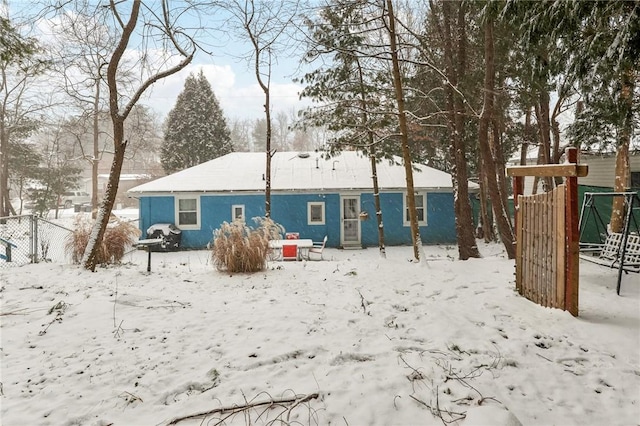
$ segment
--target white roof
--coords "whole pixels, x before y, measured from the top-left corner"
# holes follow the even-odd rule
[[[124,173],[120,175],[120,181],[142,180],[147,180],[153,177],[149,174],[124,174]],[[101,179],[108,179],[110,175],[108,174],[100,174],[97,176]]]
[[[271,165],[272,182],[271,191],[322,191],[331,190],[372,189],[370,159],[355,151],[346,151],[329,159],[323,159],[320,153],[275,152]],[[213,192],[264,191],[265,187],[264,177],[266,165],[266,154],[262,152],[234,152],[173,174],[132,188],[127,192],[133,194],[179,192]],[[413,176],[415,188],[439,189],[443,190],[452,189],[452,182],[449,174],[424,165],[414,164]],[[387,159],[377,163],[378,182],[381,190],[406,188],[406,177],[401,158],[395,156],[395,164],[391,164]],[[469,182],[470,188],[478,188],[477,184]]]

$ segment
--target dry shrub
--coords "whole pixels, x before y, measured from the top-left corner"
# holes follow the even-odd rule
[[[97,255],[99,264],[115,264],[120,262],[124,256],[126,249],[132,246],[140,235],[140,231],[132,223],[123,221],[112,215],[106,230],[102,241],[99,245]],[[73,262],[77,264],[81,262],[85,250],[93,227],[93,221],[84,215],[79,215],[75,221],[75,229],[66,242],[65,247],[66,251],[71,257]]]
[[[212,256],[213,264],[220,270],[225,270],[229,272],[254,272],[264,270],[267,264],[268,246],[269,239],[279,239],[284,231],[283,227],[268,218],[253,218],[258,227],[252,228],[242,221],[224,222],[220,229],[214,230],[214,242],[212,250]]]

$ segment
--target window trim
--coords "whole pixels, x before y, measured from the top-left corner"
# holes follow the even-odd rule
[[[307,224],[311,226],[320,225],[325,225],[326,221],[326,210],[324,201],[312,201],[307,203]],[[319,206],[321,209],[321,221],[312,221],[312,215],[311,217],[312,207]]]
[[[423,220],[418,222],[418,226],[427,226],[427,192],[415,192],[415,196],[422,196],[422,206],[416,205],[416,209],[419,210],[421,207],[423,211]],[[407,218],[408,214],[408,205],[407,201],[408,195],[407,193],[403,193],[403,209],[402,214],[403,222],[403,226],[411,226],[410,222]]]
[[[175,225],[182,230],[200,230],[201,225],[201,221],[200,196],[196,195],[182,195],[180,196],[175,196]],[[180,200],[193,200],[194,198],[196,201],[196,224],[181,224],[179,219],[180,211]],[[190,210],[184,212],[192,212]]]
[[[239,220],[246,221],[245,209],[245,205],[243,204],[235,204],[231,206],[231,215],[232,221]],[[240,218],[239,218],[235,216],[235,212],[237,208],[240,208],[242,212]]]

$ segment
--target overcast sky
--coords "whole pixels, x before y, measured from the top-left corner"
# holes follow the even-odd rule
[[[246,54],[252,52],[250,44],[231,40],[234,33],[223,25],[225,17],[218,12],[214,15],[200,15],[196,17],[187,17],[187,28],[191,19],[198,19],[194,26],[204,28],[205,37],[198,38],[198,43],[206,47],[209,53],[199,51],[190,65],[180,72],[157,82],[146,92],[140,102],[149,106],[156,111],[162,121],[175,104],[178,95],[183,89],[186,77],[191,73],[197,73],[202,69],[219,101],[226,116],[230,119],[251,119],[264,118],[264,94],[257,82],[251,65],[247,63]],[[283,111],[289,114],[293,110],[299,110],[310,103],[299,101],[300,85],[293,82],[293,78],[302,76],[299,70],[299,54],[294,54],[290,50],[285,53],[274,53],[270,90],[271,108],[272,113]],[[34,12],[32,0],[10,0],[7,5],[0,2],[0,13],[23,20]],[[36,37],[44,37],[45,43],[50,41],[52,20],[40,20],[34,28]]]
[[[242,63],[231,57],[212,58],[201,54],[196,60],[185,69],[155,84],[149,93],[149,98],[144,103],[152,107],[159,115],[163,119],[175,104],[178,95],[183,89],[186,77],[191,73],[197,73],[202,69],[222,107],[226,116],[230,119],[241,118],[264,118],[264,94],[258,84],[252,71],[248,69],[246,63]],[[299,99],[299,93],[302,86],[293,82],[286,65],[274,70],[271,86],[271,96],[272,112],[283,111],[288,112],[294,109],[301,109],[303,104]],[[288,60],[292,68],[297,65],[294,60]]]
[[[192,17],[195,28],[203,27],[205,30],[198,42],[202,44],[208,52],[199,51],[192,64],[180,73],[173,75],[154,85],[149,103],[163,118],[173,106],[179,93],[182,91],[186,77],[192,72],[196,73],[202,69],[228,118],[264,118],[264,94],[257,82],[252,58],[253,48],[248,41],[240,41],[246,37],[243,31],[234,30],[226,20],[231,17],[218,8],[217,11]],[[289,43],[288,48],[275,47],[272,59],[270,94],[272,114],[281,111],[289,113],[294,109],[299,110],[310,101],[301,102],[298,96],[303,87],[293,82],[294,77],[301,77],[300,64],[301,48],[295,48]],[[287,11],[300,19],[300,12]]]

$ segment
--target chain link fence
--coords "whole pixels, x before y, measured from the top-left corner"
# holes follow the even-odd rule
[[[18,216],[0,217],[0,268],[8,268],[41,261],[61,263],[69,263],[70,259],[65,250],[65,245],[73,231],[65,227],[33,215],[22,215]]]

